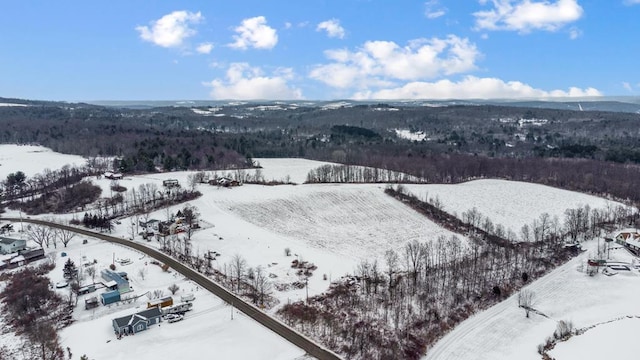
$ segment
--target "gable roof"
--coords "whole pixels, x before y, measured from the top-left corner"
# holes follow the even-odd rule
[[[161,310],[157,308],[151,308],[153,309],[148,309],[135,314],[130,315],[119,318],[113,319],[118,327],[122,328],[127,326],[132,325],[140,321],[146,321],[151,318],[159,317],[163,316]]]
[[[22,242],[26,243],[26,240],[20,239],[16,239],[4,237],[0,237],[0,243],[7,244],[5,245],[10,245],[16,242]]]

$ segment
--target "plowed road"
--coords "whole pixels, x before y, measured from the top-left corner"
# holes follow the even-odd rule
[[[321,346],[250,304],[241,298],[228,291],[210,279],[191,269],[174,259],[156,250],[135,242],[83,229],[56,223],[34,219],[4,218],[0,218],[2,220],[16,222],[20,221],[62,229],[132,248],[168,265],[175,270],[196,283],[250,317],[316,358],[322,360],[339,360],[340,356]]]

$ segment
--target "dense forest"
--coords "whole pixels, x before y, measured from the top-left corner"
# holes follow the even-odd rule
[[[542,107],[538,102],[510,106],[495,104],[419,106],[415,104],[388,104],[342,103],[338,106],[275,103],[261,104],[220,104],[215,106],[181,107],[147,107],[131,108],[8,99],[0,100],[27,105],[0,107],[0,143],[39,144],[59,152],[82,155],[91,158],[106,156],[114,158],[113,170],[128,173],[154,172],[189,169],[210,170],[248,168],[259,165],[252,160],[257,157],[301,157],[350,165],[363,165],[404,172],[434,182],[451,183],[486,177],[531,181],[590,193],[607,194],[622,200],[638,201],[640,197],[635,190],[640,180],[640,114],[633,112],[597,110],[598,104],[587,106],[592,111],[579,111]],[[613,108],[612,103],[606,101],[601,108]]]

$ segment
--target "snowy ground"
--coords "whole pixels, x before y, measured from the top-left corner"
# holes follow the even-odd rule
[[[214,250],[222,254],[213,265],[222,270],[234,254],[241,254],[251,267],[264,266],[276,282],[288,283],[299,280],[289,265],[294,258],[310,261],[319,266],[308,283],[310,296],[326,290],[330,280],[352,272],[361,260],[379,258],[389,248],[399,250],[409,240],[427,241],[451,234],[384,194],[384,184],[319,184],[271,186],[249,185],[233,188],[197,185],[203,196],[191,202],[201,214],[202,229],[193,235],[194,251]],[[536,316],[526,320],[514,297],[473,317],[449,334],[430,351],[426,359],[540,359],[535,348],[555,331],[555,320],[572,320],[577,327],[588,326],[632,313],[640,291],[638,273],[590,277],[579,270],[587,254],[557,269],[532,285],[538,300],[536,307],[552,319]],[[180,356],[196,358],[205,353],[222,358],[255,359],[291,359],[302,356],[302,352],[254,322],[236,313],[231,321],[231,309],[214,296],[196,291],[195,309],[182,322],[162,325],[134,336],[116,340],[111,327],[111,318],[136,312],[145,301],[87,312],[80,306],[75,315],[77,322],[62,332],[63,347],[70,346],[75,354],[86,353],[95,359],[135,357],[142,360]],[[533,184],[494,180],[479,180],[457,185],[406,185],[412,192],[421,197],[438,197],[448,212],[459,214],[474,207],[484,215],[516,232],[544,212],[561,217],[565,209],[588,204],[593,208],[618,205],[600,198]],[[196,286],[180,278],[160,271],[139,254],[123,248],[91,239],[88,245],[82,245],[77,238],[66,252],[77,263],[95,259],[104,267],[115,258],[130,258],[134,263],[121,268],[132,276],[135,295],[157,289],[165,289],[174,282],[187,292]],[[82,158],[46,152],[8,151],[25,147],[0,145],[0,177],[20,169],[29,175],[33,158],[43,154],[52,157],[44,162],[52,169]],[[300,184],[306,179],[306,173],[324,163],[298,159],[256,159],[263,167],[262,172],[265,179],[288,179]],[[127,177],[119,182],[129,190],[147,183],[155,183],[160,189],[163,179],[176,178],[186,187],[188,171]],[[282,303],[302,299],[307,295],[303,289],[274,293]],[[576,338],[557,346],[557,359],[575,359],[569,353]],[[114,232],[115,236],[130,237],[131,219],[121,219]],[[103,188],[103,196],[110,196],[110,179],[91,179]],[[51,274],[54,283],[61,278],[63,261],[58,251],[58,266]],[[60,221],[83,217],[83,213],[55,216]],[[151,213],[150,218],[167,219],[167,210]],[[615,250],[612,255],[629,262],[628,255]],[[10,335],[0,335],[0,344],[11,342]],[[148,269],[144,280],[138,273],[143,268]],[[283,250],[291,248],[292,256],[286,257]],[[152,241],[146,245],[159,247],[159,243]],[[169,209],[174,213],[185,204]],[[8,210],[7,216],[19,215]]]
[[[54,152],[50,149],[41,146],[25,145],[2,144],[0,147],[0,180],[5,180],[8,174],[18,171],[22,171],[28,178],[38,173],[42,173],[44,169],[56,170],[61,168],[65,165],[76,166],[85,166],[86,160],[82,156],[62,154]]]
[[[471,359],[484,360],[508,360],[512,359],[527,360],[538,360],[542,357],[537,352],[537,346],[545,342],[546,338],[552,336],[559,320],[572,321],[576,328],[584,328],[628,316],[639,316],[637,302],[640,295],[640,273],[636,270],[619,272],[613,276],[607,276],[600,273],[592,277],[586,274],[586,259],[594,254],[596,240],[586,244],[589,250],[527,287],[535,293],[534,308],[545,314],[548,318],[533,313],[527,319],[523,310],[517,307],[517,294],[463,322],[428,351],[425,360]],[[602,358],[594,355],[596,350],[613,358],[636,358],[637,349],[633,341],[623,341],[625,332],[634,324],[636,329],[639,322],[635,319],[613,322],[596,327],[557,346],[549,355],[558,360],[577,360]],[[633,257],[623,249],[611,250],[611,259],[631,263]],[[606,334],[605,338],[599,338],[599,334]]]

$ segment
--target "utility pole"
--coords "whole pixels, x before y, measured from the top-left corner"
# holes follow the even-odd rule
[[[231,320],[233,320],[233,311],[234,307],[233,306],[233,302],[230,303],[231,307]]]
[[[306,292],[306,300],[307,306],[309,302],[308,287],[308,276],[305,277],[306,285],[305,284]]]

